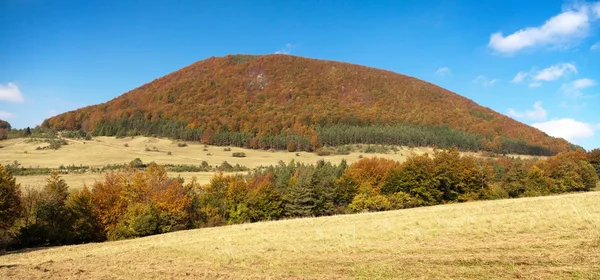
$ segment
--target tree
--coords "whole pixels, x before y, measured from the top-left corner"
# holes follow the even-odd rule
[[[412,207],[422,205],[434,205],[442,202],[442,192],[436,187],[437,183],[434,172],[435,167],[432,159],[426,153],[425,155],[411,156],[403,163],[398,167],[393,170],[389,178],[382,187],[382,193],[386,195],[392,195],[401,192],[415,198],[415,200],[410,200],[411,204],[400,208]],[[416,201],[417,205],[414,205]]]
[[[12,237],[15,223],[20,217],[22,212],[22,207],[20,187],[16,182],[15,178],[0,164],[0,245],[3,250]]]
[[[80,243],[104,241],[106,238],[105,233],[99,218],[94,208],[91,191],[86,186],[82,190],[72,193],[67,200],[66,203],[72,223],[72,231],[74,243]]]
[[[7,130],[7,131],[12,129],[11,125],[7,121],[1,120],[0,121],[0,129],[4,129]]]
[[[285,209],[288,216],[295,217],[307,217],[313,215],[312,211],[315,206],[315,195],[314,186],[311,184],[312,170],[302,169],[296,171],[296,174],[288,181],[288,191],[285,200],[286,200]]]

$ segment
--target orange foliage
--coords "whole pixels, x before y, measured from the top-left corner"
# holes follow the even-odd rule
[[[471,100],[430,83],[411,77],[387,71],[340,62],[318,60],[285,55],[250,56],[246,55],[231,55],[223,57],[214,57],[198,62],[146,84],[108,102],[73,111],[51,118],[44,122],[44,126],[60,130],[82,129],[84,123],[90,131],[101,120],[112,120],[131,116],[138,111],[144,113],[147,120],[165,118],[183,121],[194,127],[209,129],[201,141],[208,143],[217,131],[224,130],[245,132],[255,136],[284,133],[293,133],[308,138],[315,149],[320,145],[314,129],[315,125],[336,124],[357,124],[361,125],[388,124],[446,125],[456,130],[490,136],[482,143],[492,150],[499,148],[501,137],[524,140],[530,145],[536,145],[548,148],[557,153],[571,150],[566,140],[551,137],[540,131],[487,108],[480,106]]]

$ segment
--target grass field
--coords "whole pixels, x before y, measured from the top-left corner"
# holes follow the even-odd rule
[[[354,152],[347,155],[318,156],[317,154],[305,152],[293,153],[285,151],[270,151],[246,149],[232,147],[230,151],[224,151],[224,147],[208,146],[196,143],[187,143],[188,147],[177,147],[179,141],[157,138],[141,137],[117,139],[113,137],[97,137],[90,141],[80,140],[68,140],[69,144],[64,146],[57,150],[35,150],[39,146],[49,145],[45,143],[32,143],[23,138],[0,141],[0,164],[8,164],[17,161],[24,167],[40,167],[57,168],[61,165],[87,165],[93,167],[100,167],[110,164],[127,163],[138,157],[145,163],[153,161],[162,164],[186,164],[200,165],[204,160],[215,167],[225,161],[233,165],[237,164],[251,168],[262,166],[275,165],[280,161],[289,162],[293,159],[297,162],[313,164],[321,159],[334,163],[338,163],[345,158],[349,164],[356,161],[362,156],[369,157],[375,156],[392,159],[401,162],[411,154],[433,153],[433,148],[419,148],[399,147],[397,152],[373,154]],[[73,190],[102,178],[103,174],[70,174],[62,176]],[[24,187],[38,187],[44,184],[48,176],[16,176],[18,182]],[[215,172],[196,172],[194,173],[171,173],[174,177],[179,175],[188,180],[195,175],[200,183],[207,183]],[[247,157],[240,158],[231,156],[233,152],[244,152]]]
[[[124,241],[40,249],[0,256],[0,279],[274,279],[554,279],[600,279],[600,192],[555,196],[478,202],[374,213],[268,222],[184,231]]]
[[[187,143],[188,147],[177,147],[178,141],[165,139],[142,137],[117,139],[113,137],[97,137],[90,141],[78,140],[68,140],[69,144],[64,146],[57,150],[35,150],[39,146],[45,146],[47,143],[29,143],[24,139],[13,139],[0,142],[4,147],[0,149],[0,164],[9,164],[16,160],[25,167],[43,167],[56,168],[62,165],[88,165],[92,167],[100,167],[110,164],[127,163],[138,157],[145,163],[153,161],[162,164],[186,164],[200,165],[204,160],[215,167],[225,161],[233,165],[237,164],[251,168],[261,166],[275,165],[281,160],[287,163],[292,160],[309,164],[315,163],[321,159],[335,163],[339,163],[344,158],[350,163],[360,159],[361,153],[354,152],[348,155],[319,156],[314,153],[300,152],[298,154],[285,151],[270,151],[246,149],[232,147],[230,151],[225,151],[224,147],[208,146],[196,143]],[[102,178],[103,174],[69,174],[62,176],[72,189],[76,189]],[[395,160],[402,161],[411,153],[418,153],[433,152],[431,148],[415,148],[401,147],[397,153],[381,154],[362,154],[365,156],[374,156],[390,158]],[[24,187],[37,187],[44,184],[48,176],[16,176],[18,182]],[[172,176],[181,176],[188,181],[194,176],[202,183],[208,182],[215,172],[199,172],[185,173],[171,173]],[[242,158],[232,156],[232,152],[244,152],[247,156]]]

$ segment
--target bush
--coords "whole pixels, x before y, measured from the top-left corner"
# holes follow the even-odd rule
[[[126,147],[129,147],[128,143],[126,143],[122,146]]]
[[[297,148],[296,143],[292,140],[290,140],[287,145],[287,151],[290,152],[295,152]]]
[[[227,147],[222,150],[224,151],[231,151],[231,148],[229,147]]]
[[[135,158],[137,159],[132,160],[129,164],[130,167],[138,169],[141,168],[145,168],[146,166],[142,161],[140,158]]]
[[[169,151],[168,150],[167,155],[172,155],[172,153],[173,152]]]
[[[187,147],[188,146],[187,143],[183,142],[179,143],[176,145],[179,147]]]
[[[231,156],[236,157],[246,157],[246,154],[243,152],[235,152],[231,154],[233,155]]]
[[[321,148],[316,151],[318,156],[328,156],[332,154],[332,153],[329,149],[323,148]]]

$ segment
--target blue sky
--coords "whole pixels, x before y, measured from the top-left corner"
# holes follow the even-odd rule
[[[19,128],[38,125],[47,117],[84,106],[108,101],[131,89],[202,59],[230,54],[266,54],[279,52],[307,57],[348,62],[385,69],[419,78],[437,84],[520,121],[537,127],[552,135],[565,138],[588,149],[600,146],[600,2],[571,2],[546,0],[430,1],[238,1],[90,1],[1,0],[0,6],[0,116]]]

